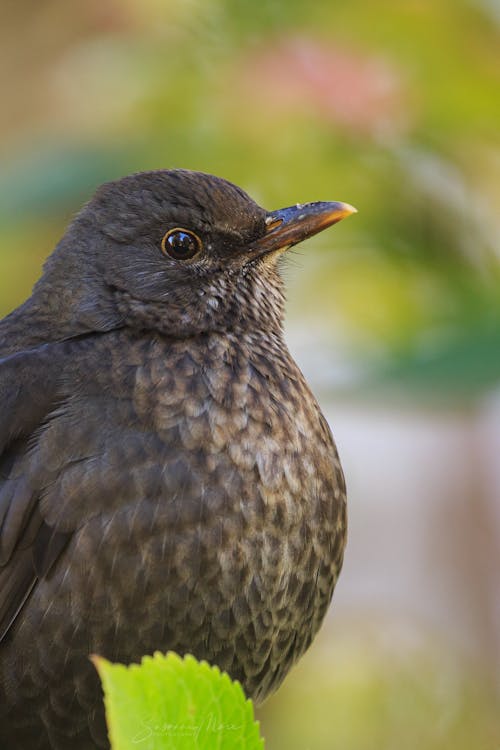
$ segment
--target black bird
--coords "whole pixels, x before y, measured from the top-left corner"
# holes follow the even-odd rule
[[[310,644],[325,615],[342,562],[346,533],[345,484],[329,427],[283,339],[283,287],[277,263],[283,251],[355,211],[342,203],[311,203],[266,213],[243,190],[215,176],[180,170],[135,174],[102,186],[74,220],[47,263],[30,299],[0,322],[0,748],[7,750],[83,750],[108,747],[100,684],[88,654],[95,653],[126,664],[156,650],[189,653],[224,668],[258,703],[274,690]]]

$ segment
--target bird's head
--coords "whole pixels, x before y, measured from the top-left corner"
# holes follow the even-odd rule
[[[78,329],[108,330],[119,325],[153,329],[175,337],[184,337],[207,331],[281,326],[283,303],[282,285],[277,260],[287,248],[335,223],[356,210],[344,203],[311,203],[269,212],[260,207],[241,189],[225,180],[201,173],[179,170],[162,170],[134,175],[103,185],[76,218],[46,266],[44,276],[35,291],[42,296],[48,282],[56,296],[56,302]]]

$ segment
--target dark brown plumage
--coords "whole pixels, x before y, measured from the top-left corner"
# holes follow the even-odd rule
[[[108,747],[98,678],[87,656],[92,652],[127,663],[155,650],[187,652],[216,664],[241,681],[248,695],[260,701],[277,688],[294,662],[308,648],[326,612],[342,562],[346,528],[344,479],[329,428],[282,338],[283,294],[277,261],[285,248],[333,223],[354,210],[343,204],[313,204],[267,213],[236,186],[211,176],[179,170],[138,174],[103,186],[77,217],[48,262],[31,298],[0,324],[0,748],[83,750]]]

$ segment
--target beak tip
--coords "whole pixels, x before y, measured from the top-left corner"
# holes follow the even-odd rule
[[[342,209],[344,213],[345,216],[347,216],[358,213],[358,212],[357,208],[356,208],[350,204],[346,203],[342,203]]]

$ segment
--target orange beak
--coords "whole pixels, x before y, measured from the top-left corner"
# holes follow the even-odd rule
[[[320,232],[338,222],[357,211],[353,206],[340,202],[316,202],[305,204],[300,204],[268,213],[266,221],[267,227],[266,233],[252,246],[252,250],[257,251],[257,255],[270,253],[279,250],[283,251]]]

